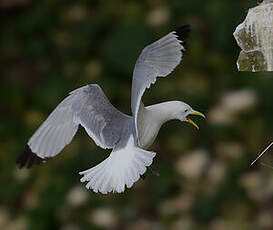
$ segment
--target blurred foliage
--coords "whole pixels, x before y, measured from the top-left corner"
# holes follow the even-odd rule
[[[100,0],[85,1],[53,0],[0,0],[1,33],[0,50],[1,75],[0,95],[1,101],[0,150],[0,229],[30,230],[57,229],[67,230],[90,229],[159,229],[186,230],[273,229],[273,160],[269,153],[254,166],[250,167],[251,160],[272,140],[273,82],[272,74],[258,73],[237,73],[236,62],[239,51],[232,34],[238,24],[243,21],[248,8],[256,5],[258,1],[236,0],[210,0],[180,1],[148,0],[144,1]],[[131,78],[135,61],[142,49],[148,44],[158,39],[173,29],[184,24],[190,24],[192,29],[183,61],[168,78],[161,79],[145,93],[144,100],[146,105],[174,99],[185,101],[194,108],[207,114],[207,120],[198,120],[200,131],[178,121],[171,121],[164,125],[151,149],[158,152],[153,165],[160,171],[160,177],[155,176],[148,170],[146,180],[140,180],[123,194],[100,195],[88,190],[80,183],[78,172],[93,166],[105,158],[108,153],[95,145],[81,128],[71,144],[64,149],[62,153],[47,163],[29,170],[18,170],[14,162],[28,139],[60,101],[73,89],[91,83],[98,83],[113,104],[123,112],[130,114]]]

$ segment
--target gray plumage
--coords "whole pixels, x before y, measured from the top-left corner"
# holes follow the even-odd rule
[[[142,96],[146,88],[156,81],[156,77],[164,77],[171,73],[180,62],[183,54],[185,40],[189,31],[189,26],[184,26],[170,33],[159,40],[144,48],[136,63],[133,74],[131,106],[133,116],[129,116],[116,109],[109,101],[99,86],[95,84],[91,84],[72,91],[54,110],[40,127],[33,135],[28,142],[29,147],[19,159],[18,163],[20,167],[31,163],[31,159],[36,159],[35,164],[57,155],[66,145],[70,143],[78,129],[79,125],[83,126],[87,133],[95,142],[100,147],[106,149],[113,149],[109,157],[96,166],[80,173],[84,177],[80,178],[82,182],[87,182],[86,187],[91,189],[96,192],[108,193],[109,192],[124,192],[125,186],[130,187],[137,181],[141,175],[145,173],[147,167],[152,163],[155,153],[143,149],[147,149],[153,142],[162,124],[168,120],[173,119],[181,119],[189,113],[184,111],[193,111],[188,105],[182,102],[168,102],[145,107],[141,101]]]
[[[180,63],[182,56],[182,51],[186,50],[181,43],[185,40],[178,40],[178,34],[174,31],[165,36],[159,40],[151,44],[144,48],[136,63],[133,74],[132,90],[131,105],[131,109],[133,114],[136,130],[136,134],[138,139],[138,113],[141,101],[142,96],[144,93],[146,88],[149,88],[152,83],[153,85],[156,81],[156,77],[165,77],[173,71],[176,66]],[[186,27],[184,31],[189,31],[189,28]]]

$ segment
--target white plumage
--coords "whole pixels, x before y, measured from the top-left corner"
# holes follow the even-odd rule
[[[128,144],[123,148],[112,152],[109,157],[102,162],[96,166],[80,173],[83,177],[81,178],[81,182],[87,181],[86,187],[89,189],[93,189],[94,193],[99,191],[105,194],[112,191],[115,192],[123,192],[125,188],[125,184],[129,188],[139,179],[140,175],[144,174],[146,170],[146,167],[151,165],[155,153],[148,151],[142,149],[134,145],[134,139],[132,135],[128,140]]]
[[[110,156],[96,166],[81,172],[82,177],[80,182],[86,182],[86,187],[96,192],[106,193],[111,192],[123,192],[125,187],[130,188],[145,172],[148,166],[150,166],[156,154],[153,152],[145,150],[152,144],[162,124],[168,120],[173,119],[177,119],[194,123],[186,116],[190,114],[202,115],[195,111],[188,105],[182,102],[176,101],[167,102],[145,107],[141,101],[142,96],[146,88],[156,81],[156,77],[164,77],[171,73],[180,62],[183,54],[185,41],[189,31],[189,26],[183,26],[165,36],[159,40],[144,48],[136,63],[133,75],[131,105],[132,112],[133,116],[129,116],[116,109],[109,101],[99,86],[95,84],[91,84],[72,91],[55,109],[29,140],[24,152],[19,158],[17,162],[20,167],[26,166],[29,167],[40,162],[57,155],[66,145],[70,143],[77,131],[79,125],[83,126],[86,131],[99,147],[112,149]]]

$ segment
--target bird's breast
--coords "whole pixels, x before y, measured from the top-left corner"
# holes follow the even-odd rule
[[[153,124],[147,124],[143,127],[139,133],[139,137],[140,147],[144,149],[146,149],[150,147],[153,143],[158,133],[160,127],[152,123]]]
[[[137,123],[139,144],[141,148],[146,149],[150,147],[153,143],[157,135],[162,124],[162,120],[160,116],[162,115],[156,111],[154,111],[147,109],[141,104],[140,109],[138,115],[138,119]]]

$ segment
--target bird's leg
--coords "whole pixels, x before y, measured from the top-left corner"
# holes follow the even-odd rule
[[[158,170],[153,168],[152,167],[152,166],[147,167],[149,168],[154,175],[159,176],[160,176],[160,174]]]

